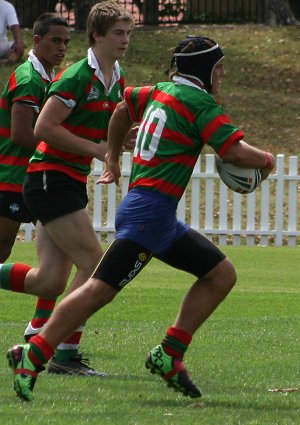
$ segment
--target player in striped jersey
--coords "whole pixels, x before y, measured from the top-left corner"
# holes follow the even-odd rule
[[[21,352],[28,371],[27,379],[17,373],[14,380],[29,393],[30,372],[36,377],[39,369],[51,356],[55,347],[64,337],[72,332],[80,322],[111,301],[121,289],[131,281],[154,256],[169,265],[192,274],[197,278],[184,298],[176,318],[159,345],[150,351],[146,358],[146,367],[154,373],[158,373],[175,390],[191,397],[201,397],[201,391],[187,373],[183,360],[184,355],[196,331],[226,297],[236,282],[236,274],[233,264],[213,243],[176,218],[176,208],[189,180],[196,161],[204,145],[208,145],[223,158],[237,165],[262,169],[265,179],[275,164],[273,155],[250,146],[242,141],[243,133],[232,122],[215,100],[214,96],[218,93],[219,83],[224,74],[223,50],[209,37],[190,36],[180,42],[175,49],[173,59],[175,71],[170,82],[163,82],[151,87],[126,88],[123,102],[118,104],[110,121],[108,136],[107,168],[99,181],[103,183],[118,183],[120,175],[119,160],[123,139],[134,121],[140,123],[135,149],[128,193],[120,204],[116,218],[116,236],[90,279],[80,288],[61,302],[40,335],[31,339],[29,346],[17,346],[8,351],[8,356],[16,373],[17,366],[14,360]],[[80,318],[73,315],[75,309]]]
[[[90,47],[85,58],[67,68],[55,78],[48,90],[48,98],[36,123],[36,137],[40,142],[31,158],[24,183],[23,196],[30,211],[37,219],[37,250],[39,261],[38,269],[20,264],[4,264],[0,271],[0,288],[28,293],[48,298],[56,297],[64,291],[73,265],[78,269],[71,284],[71,290],[84,283],[94,270],[102,254],[102,250],[90,220],[87,205],[87,179],[91,169],[92,158],[105,159],[108,122],[116,105],[122,99],[124,87],[124,73],[118,61],[125,57],[133,25],[133,16],[115,1],[105,1],[95,4],[88,15],[87,27]],[[82,323],[58,348],[48,368],[48,372],[89,376],[104,376],[104,374],[93,369],[84,360],[78,351],[84,323]],[[133,129],[133,142],[130,134],[124,142],[126,147],[133,148],[136,133]],[[53,307],[44,299],[44,312],[48,318]],[[30,326],[31,336],[41,330]]]
[[[0,262],[6,261],[10,254],[20,226],[21,222],[30,222],[34,219],[23,202],[22,193],[23,182],[29,160],[36,147],[37,142],[34,136],[33,127],[45,99],[45,92],[55,74],[54,67],[62,63],[70,37],[68,22],[58,14],[47,13],[40,16],[35,22],[33,28],[33,49],[29,52],[28,59],[11,74],[2,94],[0,101],[0,220]]]

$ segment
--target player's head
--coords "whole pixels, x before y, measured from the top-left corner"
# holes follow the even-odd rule
[[[172,61],[175,66],[176,74],[194,78],[200,82],[209,93],[211,93],[212,87],[212,77],[215,66],[223,59],[224,55],[223,51],[215,41],[207,37],[201,36],[188,36],[188,37],[179,42],[177,46],[173,50],[173,59]]]
[[[70,40],[70,31],[68,22],[61,15],[53,13],[44,13],[37,18],[34,24],[33,29],[34,54],[42,64],[47,72],[52,72],[54,66],[58,66],[61,64],[65,56],[67,47]]]
[[[50,31],[50,27],[55,25],[56,26],[63,26],[69,29],[69,25],[66,19],[61,16],[62,15],[48,12],[50,13],[45,13],[39,16],[35,21],[33,27],[33,36],[37,35],[41,37],[43,37]]]
[[[94,5],[91,10],[88,16],[87,23],[87,32],[90,46],[93,46],[95,43],[94,35],[95,33],[102,36],[105,36],[109,28],[113,26],[116,22],[120,21],[125,22],[129,24],[133,27],[134,23],[133,17],[131,13],[127,11],[124,7],[115,1],[111,0],[103,1]]]

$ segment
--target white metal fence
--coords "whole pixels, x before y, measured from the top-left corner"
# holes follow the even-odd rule
[[[186,191],[178,207],[178,218],[186,222],[212,240],[220,245],[232,244],[237,245],[282,245],[295,246],[300,244],[300,191],[300,177],[298,169],[298,158],[294,156],[286,157],[281,154],[277,155],[276,171],[253,193],[248,195],[241,195],[233,192],[224,185],[216,171],[214,154],[206,154],[199,158]],[[119,202],[126,195],[131,167],[131,157],[129,153],[124,153],[122,160],[122,175],[121,184],[119,188],[114,185],[97,185],[96,182],[101,174],[103,165],[100,161],[95,161],[90,186],[90,197],[93,201],[90,207],[94,228],[101,240],[110,242],[114,236],[114,226],[115,212]],[[32,240],[33,225],[25,225],[25,240]]]

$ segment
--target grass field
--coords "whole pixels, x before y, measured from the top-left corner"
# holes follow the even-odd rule
[[[13,391],[11,371],[6,367],[5,354],[8,347],[22,340],[22,333],[33,310],[35,301],[33,297],[0,291],[1,356],[0,361],[0,424],[10,425],[19,424],[26,420],[27,425],[51,424],[60,425],[102,424],[139,425],[153,424],[184,425],[300,425],[300,371],[299,367],[300,303],[299,277],[300,273],[299,248],[227,247],[223,249],[235,263],[239,278],[236,287],[225,301],[197,333],[186,355],[186,364],[193,378],[204,391],[201,400],[188,399],[170,390],[159,377],[151,375],[144,367],[145,353],[160,341],[166,328],[172,323],[182,296],[193,280],[190,276],[172,269],[155,260],[116,299],[111,305],[94,315],[88,322],[81,348],[91,361],[91,365],[110,374],[107,378],[72,378],[51,376],[44,372],[36,383],[34,403],[23,403],[16,398]],[[34,244],[17,242],[11,260],[35,264]],[[292,392],[273,392],[268,390],[299,388]]]
[[[30,404],[21,402],[14,396],[11,373],[6,364],[5,355],[7,348],[22,340],[22,333],[34,309],[35,298],[0,291],[0,425],[18,425],[24,422],[28,425],[102,424],[139,425],[155,424],[174,425],[300,425],[300,329],[299,248],[225,247],[224,251],[231,257],[238,271],[238,284],[227,299],[199,331],[186,355],[186,363],[194,380],[203,389],[203,397],[198,401],[187,399],[169,390],[160,378],[150,375],[143,365],[147,351],[160,342],[166,328],[173,322],[180,300],[192,281],[191,277],[169,268],[154,260],[140,276],[109,306],[89,320],[82,342],[82,350],[90,358],[92,366],[110,373],[107,379],[64,378],[41,374],[35,389],[36,402]],[[165,29],[135,30],[124,66],[128,84],[149,84],[165,78],[164,71],[169,65],[170,54],[167,50],[188,34],[200,33],[211,36],[224,46],[226,57],[226,77],[223,82],[221,102],[233,120],[245,133],[248,142],[273,152],[298,155],[300,138],[299,128],[300,112],[300,29],[294,27],[234,26],[213,26],[199,25]],[[86,54],[86,35],[74,32],[65,65],[78,60]],[[17,242],[10,260],[35,264],[34,244]],[[0,90],[14,68],[0,67]],[[24,32],[28,51],[31,47],[30,32]],[[271,392],[269,390],[299,388],[292,392]]]

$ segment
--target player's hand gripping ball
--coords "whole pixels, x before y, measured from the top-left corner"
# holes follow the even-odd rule
[[[225,184],[228,187],[235,192],[242,194],[248,194],[254,191],[261,183],[261,179],[262,177],[260,169],[248,168],[239,167],[227,162],[223,161],[220,157],[216,155],[215,157],[216,161],[216,165],[218,173],[221,179]]]

